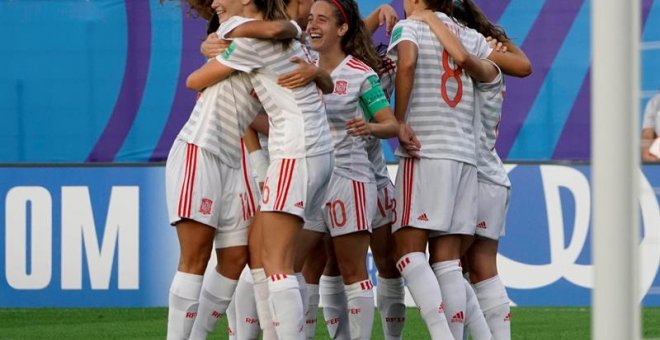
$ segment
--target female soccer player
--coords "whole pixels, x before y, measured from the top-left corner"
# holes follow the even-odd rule
[[[335,165],[328,189],[325,206],[326,226],[321,226],[323,232],[327,226],[333,239],[334,249],[346,292],[349,311],[350,329],[352,338],[370,339],[373,319],[373,296],[366,266],[366,256],[370,239],[371,223],[375,213],[377,191],[374,174],[367,153],[365,136],[372,135],[386,139],[397,134],[398,127],[374,69],[379,66],[380,60],[371,42],[369,34],[361,20],[357,4],[351,0],[320,0],[313,4],[310,13],[307,30],[313,49],[319,52],[318,66],[330,73],[334,81],[334,93],[324,96],[329,121],[334,137]]]
[[[389,48],[391,55],[397,62],[395,114],[401,125],[399,136],[401,146],[396,152],[402,158],[397,176],[397,216],[393,228],[398,260],[397,264],[418,306],[433,338],[462,338],[466,295],[466,289],[459,264],[461,239],[463,235],[473,235],[476,222],[477,182],[476,178],[478,117],[474,108],[474,84],[472,78],[462,71],[461,64],[472,62],[471,58],[456,60],[450,59],[448,49],[438,41],[426,24],[417,21],[405,20],[398,23],[393,32]],[[470,54],[484,59],[491,51],[482,35],[454,22],[442,12],[451,13],[451,1],[407,0],[403,4],[407,15],[420,10],[432,10],[460,39]],[[487,82],[495,77],[496,70],[485,68],[471,77]],[[433,269],[429,268],[424,252],[428,241]]]
[[[262,260],[269,278],[269,293],[278,335],[282,338],[301,338],[302,320],[302,303],[297,280],[292,274],[295,239],[304,221],[323,219],[320,204],[332,168],[331,139],[321,96],[316,86],[311,84],[291,90],[280,87],[277,83],[277,76],[291,71],[297,66],[289,61],[293,57],[305,59],[305,52],[298,41],[276,42],[246,38],[240,38],[234,40],[228,49],[219,57],[211,61],[188,78],[188,84],[194,88],[203,88],[217,80],[226,78],[236,70],[249,72],[257,94],[270,118],[269,137],[269,150],[271,161],[264,186],[261,211],[264,233]],[[282,1],[254,1],[246,5],[239,3],[245,16],[269,20],[286,18]],[[222,25],[224,32],[221,37],[230,37],[232,30],[249,19],[235,17]],[[236,2],[219,0],[218,11],[232,12]]]
[[[237,279],[247,258],[247,224],[250,217],[243,205],[246,192],[241,180],[241,165],[240,136],[258,110],[258,102],[249,95],[252,87],[245,75],[236,75],[215,84],[210,84],[201,95],[189,119],[177,137],[171,149],[166,168],[166,182],[170,223],[176,226],[181,250],[179,265],[170,289],[168,325],[168,339],[203,338],[213,329],[217,320],[225,311],[235,288]],[[243,29],[255,28],[263,34],[270,34],[296,36],[296,28],[286,21],[274,23],[256,23]],[[206,279],[202,280],[215,241],[218,266]]]

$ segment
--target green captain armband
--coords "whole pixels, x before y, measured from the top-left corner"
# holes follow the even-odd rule
[[[371,76],[367,79],[372,87],[367,91],[360,96],[360,104],[363,110],[365,116],[365,120],[370,121],[374,118],[375,113],[384,108],[389,106],[390,104],[387,99],[382,88],[378,77],[374,76]]]

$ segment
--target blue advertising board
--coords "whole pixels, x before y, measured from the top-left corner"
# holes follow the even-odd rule
[[[168,288],[178,261],[178,245],[174,230],[168,225],[164,189],[164,167],[156,165],[141,167],[0,167],[0,246],[0,308],[25,307],[146,307],[167,305]],[[522,306],[589,306],[593,279],[591,261],[591,195],[589,166],[543,165],[508,165],[513,188],[506,228],[506,236],[500,241],[499,270],[513,303]],[[644,166],[640,189],[640,292],[645,306],[660,306],[660,210],[657,202],[660,191],[660,166]],[[393,176],[396,170],[394,165],[390,170]]]

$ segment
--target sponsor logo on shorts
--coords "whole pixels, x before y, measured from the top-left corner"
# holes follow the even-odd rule
[[[202,198],[199,210],[200,213],[204,215],[208,215],[211,213],[213,202],[211,199],[206,198]]]
[[[487,229],[487,226],[485,221],[482,221],[477,224],[477,228],[482,229]]]
[[[346,95],[347,93],[347,81],[343,80],[338,80],[335,82],[334,93],[334,94],[341,95]]]
[[[422,221],[427,221],[425,222],[429,221],[429,220],[426,213],[424,213],[420,215],[417,219],[417,220]]]
[[[302,209],[304,208],[304,204],[303,201],[300,201],[294,204],[294,206],[298,208]]]

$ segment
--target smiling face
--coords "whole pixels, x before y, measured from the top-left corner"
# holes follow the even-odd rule
[[[339,25],[336,16],[337,9],[334,4],[323,0],[318,0],[312,5],[308,19],[307,28],[308,38],[310,39],[312,48],[317,51],[322,52],[341,43],[341,39],[346,32],[348,27],[346,24]]]
[[[223,22],[233,16],[241,14],[243,9],[243,4],[238,0],[214,0],[212,4],[212,8],[218,15],[220,22]]]

